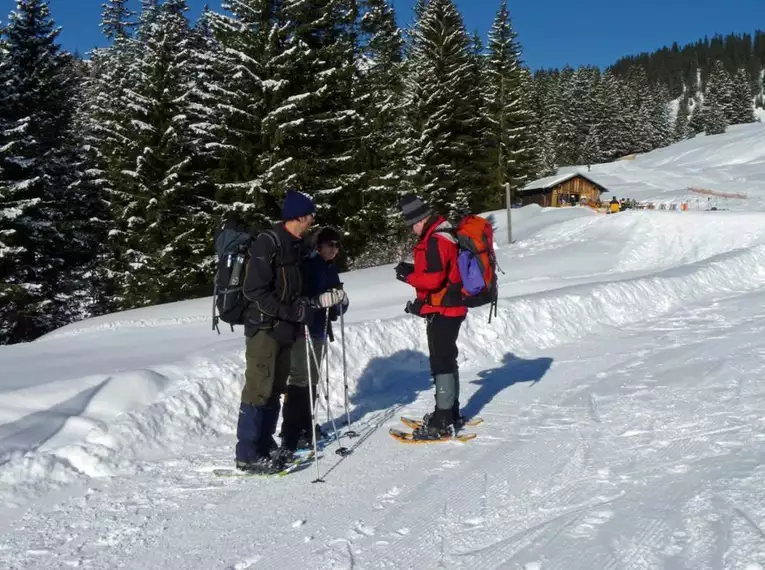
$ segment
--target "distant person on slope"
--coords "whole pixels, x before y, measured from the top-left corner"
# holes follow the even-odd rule
[[[439,439],[445,435],[451,435],[452,426],[459,430],[461,419],[459,409],[459,381],[457,340],[460,328],[467,314],[467,308],[461,304],[461,280],[457,261],[458,248],[452,225],[443,217],[434,213],[428,205],[415,195],[407,195],[402,198],[400,204],[405,222],[420,239],[414,248],[414,264],[400,262],[395,269],[397,279],[410,285],[416,289],[416,301],[408,303],[405,311],[427,318],[427,335],[431,372],[435,386],[435,410],[423,418],[423,425],[412,433],[416,439]]]
[[[311,410],[316,401],[319,371],[316,364],[320,359],[326,343],[335,341],[331,323],[348,310],[349,302],[347,294],[342,290],[338,270],[334,262],[340,248],[341,240],[340,234],[332,228],[324,227],[317,233],[315,240],[315,248],[301,266],[303,285],[302,295],[309,298],[318,298],[320,306],[330,304],[328,323],[326,309],[316,311],[308,325],[311,338],[316,357],[316,362],[311,355],[310,366],[310,376],[313,387],[313,403],[311,400],[308,386],[309,370],[306,353],[306,341],[304,335],[299,336],[292,349],[290,376],[288,381],[283,413],[282,434],[283,446],[293,450],[311,444],[314,429],[318,440],[322,435],[318,425],[312,426]]]
[[[279,449],[270,454],[276,445],[273,438],[280,410],[280,398],[285,389],[290,367],[290,349],[303,330],[301,326],[312,321],[313,312],[301,295],[301,277],[299,265],[304,249],[302,235],[314,224],[315,204],[306,194],[287,190],[282,209],[283,222],[262,233],[253,241],[243,283],[243,293],[248,302],[245,318],[246,356],[245,384],[242,393],[237,429],[236,466],[240,470],[262,472],[276,471],[286,455]]]
[[[616,197],[614,196],[610,202],[610,213],[616,213],[620,212],[621,208],[620,204]]]

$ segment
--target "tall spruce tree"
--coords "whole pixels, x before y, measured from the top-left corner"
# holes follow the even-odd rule
[[[631,152],[645,153],[653,149],[657,139],[656,126],[654,122],[654,114],[657,107],[656,97],[653,92],[644,69],[640,67],[632,69],[628,79],[629,91],[629,97],[626,111],[630,122],[631,146]]]
[[[124,297],[124,285],[133,273],[131,243],[137,243],[141,238],[133,235],[134,226],[131,209],[137,202],[135,164],[141,150],[134,135],[135,109],[130,97],[139,82],[141,43],[127,34],[134,26],[132,18],[135,14],[111,2],[103,3],[101,28],[106,36],[115,38],[110,46],[94,50],[90,55],[88,74],[82,86],[83,94],[77,115],[78,131],[82,134],[84,145],[81,150],[80,173],[75,184],[80,192],[92,196],[91,204],[97,209],[106,208],[107,214],[98,213],[93,217],[106,220],[106,238],[98,249],[97,262],[92,277],[97,284],[93,289],[95,297],[93,311],[97,313],[120,308],[130,308],[134,304]]]
[[[563,82],[561,86],[561,95],[563,103],[563,115],[559,133],[560,155],[565,164],[578,164],[585,161],[585,143],[593,128],[597,126],[598,112],[597,99],[595,95],[600,76],[599,69],[590,67],[581,67],[575,71],[562,75]]]
[[[90,74],[89,64],[79,59],[72,59],[70,73],[76,86],[72,100],[74,115],[65,143],[71,148],[66,150],[73,172],[72,181],[68,188],[67,220],[61,226],[68,237],[69,269],[64,279],[69,286],[71,298],[69,319],[74,320],[95,316],[110,311],[113,292],[108,274],[107,232],[110,226],[110,218],[106,200],[97,181],[100,177],[98,154],[90,128],[89,108],[86,99],[89,94]]]
[[[665,85],[658,84],[650,86],[649,90],[650,96],[650,110],[651,140],[650,138],[651,149],[663,147],[669,145],[672,141],[672,123],[670,107],[670,97],[668,89]]]
[[[213,210],[222,211],[226,209],[224,205],[216,201],[216,180],[215,176],[221,156],[221,142],[224,136],[222,104],[226,99],[226,93],[223,89],[225,77],[225,56],[222,45],[214,36],[212,25],[214,15],[206,6],[190,35],[187,48],[188,58],[186,63],[188,80],[186,91],[182,97],[182,104],[186,118],[184,123],[189,132],[187,142],[192,160],[189,170],[193,174],[198,196],[208,203]]]
[[[126,271],[121,282],[125,301],[131,306],[136,306],[178,300],[201,294],[208,285],[211,221],[208,203],[201,198],[192,167],[195,161],[186,103],[184,97],[193,86],[189,68],[191,35],[185,13],[187,9],[186,0],[166,0],[160,7],[149,6],[150,14],[143,14],[138,32],[143,44],[140,57],[138,79],[133,88],[125,91],[131,113],[131,141],[140,151],[131,170],[133,184],[129,187],[130,200],[127,204],[119,203],[115,212],[122,225],[121,255],[129,263],[130,271]]]
[[[100,25],[102,31],[106,38],[111,40],[126,39],[130,36],[132,28],[135,26],[133,19],[136,13],[128,8],[128,0],[106,0],[102,5],[102,17]]]
[[[361,121],[356,159],[361,206],[358,212],[343,229],[348,233],[362,232],[375,237],[362,254],[356,256],[353,266],[358,267],[395,260],[396,224],[391,222],[395,219],[396,195],[402,179],[401,171],[405,150],[402,134],[401,118],[403,107],[403,39],[401,30],[396,26],[394,10],[387,0],[360,0],[359,40],[357,62],[357,78],[354,84],[354,98]]]
[[[491,178],[487,208],[499,208],[504,200],[504,184],[510,184],[511,192],[520,188],[536,170],[535,160],[536,151],[532,132],[534,117],[530,95],[531,83],[521,63],[521,48],[514,30],[506,0],[502,1],[489,35],[489,53],[486,65],[486,95],[488,126],[486,143],[490,150]]]
[[[69,188],[73,175],[70,140],[74,86],[71,57],[60,50],[57,40],[59,33],[51,17],[48,2],[44,0],[17,0],[16,10],[10,14],[9,22],[3,33],[0,61],[0,123],[4,128],[0,132],[0,344],[29,340],[66,323],[71,313],[72,292],[66,278],[72,268],[73,258],[66,226],[71,216]]]
[[[704,105],[699,94],[690,100],[692,107],[689,121],[690,137],[705,131],[704,123]]]
[[[706,86],[704,102],[704,121],[706,134],[711,135],[724,133],[733,115],[733,93],[730,78],[722,62],[718,60],[714,62],[713,67]]]
[[[679,102],[673,131],[673,141],[678,142],[688,138],[692,133],[689,123],[689,114],[688,101],[686,97],[682,97]]]
[[[733,77],[732,84],[733,99],[731,107],[730,118],[731,124],[735,124],[750,123],[756,120],[752,103],[753,101],[752,84],[745,68],[739,68]]]
[[[214,49],[210,62],[211,79],[201,89],[213,98],[214,114],[203,128],[212,138],[207,147],[216,166],[213,171],[217,202],[238,211],[252,227],[266,227],[278,211],[278,201],[273,194],[270,180],[264,177],[264,172],[280,160],[271,149],[278,149],[280,140],[275,136],[269,136],[269,113],[280,106],[287,93],[287,81],[280,76],[284,39],[283,22],[280,5],[272,0],[224,0],[222,6],[231,15],[214,13],[209,16]]]
[[[481,95],[478,88],[477,66],[472,53],[470,39],[465,30],[462,18],[451,0],[429,0],[414,33],[412,52],[412,64],[407,81],[407,103],[412,145],[409,155],[411,180],[415,187],[421,189],[430,200],[447,214],[454,216],[470,210],[480,210],[485,202],[489,176],[479,161],[483,150],[483,127],[485,119],[481,112]]]
[[[558,147],[557,142],[557,136],[562,114],[558,72],[539,71],[535,74],[532,98],[532,104],[535,116],[535,146],[539,149],[536,170],[538,175],[547,176],[555,173],[559,164],[557,156]]]
[[[599,84],[597,97],[599,114],[597,121],[600,126],[599,133],[599,144],[601,159],[608,161],[622,157],[630,153],[629,136],[631,126],[628,121],[628,116],[625,112],[628,99],[626,83],[609,70],[603,75]]]
[[[348,220],[357,225],[363,223],[356,219],[363,204],[357,178],[354,174],[356,147],[359,138],[361,118],[353,101],[353,86],[356,73],[355,46],[355,25],[357,17],[356,0],[321,0],[314,2],[299,0],[284,0],[282,8],[286,25],[285,54],[279,77],[287,82],[286,97],[281,106],[273,110],[268,118],[269,135],[281,141],[271,156],[279,157],[264,174],[269,179],[272,192],[279,196],[290,186],[314,196],[323,223],[339,226]],[[362,251],[369,235],[349,235],[345,240],[345,250],[352,256]]]

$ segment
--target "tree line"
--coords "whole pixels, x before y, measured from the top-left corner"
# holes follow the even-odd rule
[[[348,269],[392,262],[406,233],[397,216],[397,198],[406,191],[418,192],[451,217],[503,207],[506,184],[514,190],[561,165],[605,161],[634,152],[644,152],[698,132],[719,132],[729,124],[752,120],[752,76],[714,72],[673,111],[673,88],[651,72],[643,60],[604,71],[591,67],[531,71],[525,64],[506,0],[499,0],[495,21],[486,38],[468,32],[453,0],[417,0],[411,24],[402,29],[388,0],[223,0],[221,13],[206,8],[195,22],[188,20],[186,0],[142,0],[138,14],[129,9],[127,0],[103,0],[101,28],[110,44],[80,58],[61,49],[48,0],[19,0],[0,34],[0,344],[30,340],[70,322],[102,313],[210,295],[215,262],[211,237],[220,218],[234,210],[256,229],[278,220],[281,198],[288,187],[306,192],[317,201],[319,223],[337,226],[344,231],[343,263]]]

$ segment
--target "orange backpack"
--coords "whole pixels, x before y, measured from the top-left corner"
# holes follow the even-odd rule
[[[455,234],[458,242],[458,263],[462,284],[462,303],[467,307],[477,307],[490,304],[489,323],[491,322],[492,311],[496,317],[497,311],[498,287],[496,271],[497,265],[494,249],[493,229],[490,222],[485,218],[475,215],[467,215],[457,225]]]

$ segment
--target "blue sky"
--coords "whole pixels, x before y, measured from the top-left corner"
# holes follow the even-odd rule
[[[639,2],[624,2],[617,0],[510,0],[509,4],[513,21],[524,50],[524,61],[533,68],[588,64],[607,66],[622,56],[656,49],[676,41],[681,45],[716,33],[753,32],[755,28],[765,28],[765,0],[643,0]],[[105,41],[98,26],[102,0],[50,0],[52,13],[58,25],[63,27],[61,41],[67,49],[85,52],[95,46],[104,45]],[[455,0],[470,31],[477,29],[486,37],[500,0]],[[400,25],[410,22],[414,0],[393,0]],[[214,9],[220,7],[220,0],[189,0],[190,18],[196,18],[206,1]],[[16,0],[0,0],[0,20],[6,21],[8,12],[15,7]],[[134,8],[138,8],[139,0],[133,0]]]

